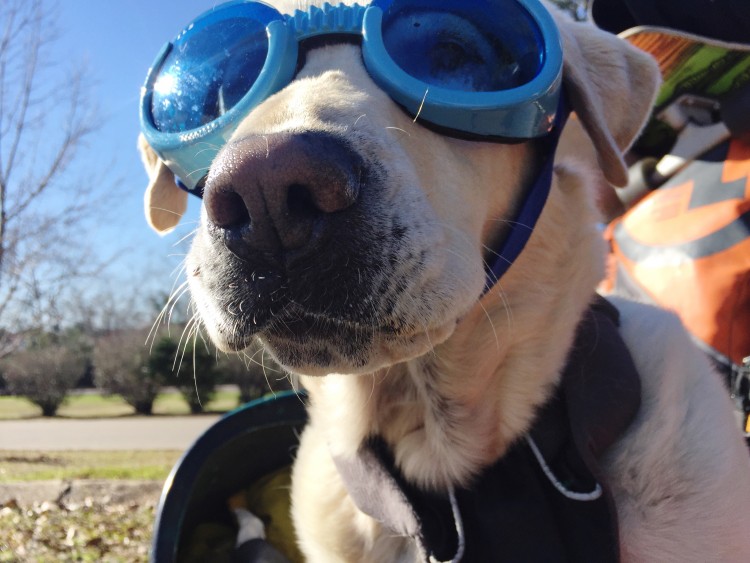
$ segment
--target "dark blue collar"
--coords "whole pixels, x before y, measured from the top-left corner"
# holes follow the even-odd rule
[[[197,186],[193,188],[189,188],[179,177],[175,176],[175,183],[178,187],[184,191],[201,199],[203,198],[203,182],[200,182]]]
[[[558,108],[555,127],[547,136],[541,140],[541,149],[544,161],[537,178],[528,190],[516,216],[509,222],[510,232],[502,243],[496,248],[491,249],[496,260],[488,265],[485,292],[492,288],[518,257],[523,250],[531,235],[546,203],[552,183],[555,153],[561,133],[567,121],[570,111],[564,99],[564,92],[561,92]]]

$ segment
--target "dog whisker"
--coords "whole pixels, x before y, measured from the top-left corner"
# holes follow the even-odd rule
[[[504,309],[506,313],[507,325],[509,332],[513,330],[514,324],[513,310],[508,300],[507,295],[501,283],[496,283],[490,291],[496,291],[501,300]]]
[[[197,328],[197,322],[196,324],[196,329],[193,334],[193,346],[192,350],[193,358],[193,374],[195,391],[199,406],[203,409],[203,405],[200,397],[199,392],[197,380],[197,363],[196,359],[197,338],[199,331]]]
[[[492,254],[499,259],[505,262],[509,265],[512,265],[513,262],[501,254],[490,248],[485,246],[486,245],[482,245],[484,249],[488,251],[491,255]],[[486,260],[485,263],[486,265]]]
[[[178,341],[177,349],[175,353],[175,357],[173,361],[172,372],[179,373],[187,346],[187,343],[192,334],[193,326],[198,323],[194,315],[188,321],[183,329],[183,330]],[[179,362],[177,361],[179,356]]]
[[[161,207],[153,206],[149,206],[150,211],[151,210],[164,212],[180,217],[183,215],[170,209]]]
[[[184,282],[180,287],[179,291],[172,300],[171,308],[170,306],[167,317],[167,326],[171,325],[171,321],[173,316],[174,310],[177,305],[182,297],[189,293],[189,288],[187,282]]]
[[[393,126],[386,126],[385,129],[388,130],[393,130],[401,132],[410,137],[411,135],[410,133],[402,128]]]
[[[416,123],[423,109],[427,96],[429,92],[429,88],[427,88],[420,103],[420,105],[412,122],[412,123]]]
[[[209,168],[208,166],[204,166],[206,167],[201,167],[193,170],[187,174],[187,177],[190,178],[194,177],[196,175],[204,175],[208,172]]]
[[[470,235],[454,226],[444,223],[440,223],[441,227],[447,228],[451,230],[468,241],[471,241]],[[494,255],[499,258],[504,260],[510,264],[511,262],[490,247],[482,243],[481,247],[489,253]],[[490,265],[484,260],[483,260],[486,270],[491,272]],[[502,219],[494,220],[505,223],[514,223],[511,221],[507,221]],[[492,281],[497,282],[497,278]],[[468,261],[468,257],[466,260]]]
[[[278,369],[274,369],[267,365],[263,363],[263,358],[265,351],[262,347],[260,347],[250,356],[244,351],[240,352],[242,355],[243,359],[247,361],[246,365],[249,367],[250,363],[255,364],[265,369],[266,370],[274,372],[278,374],[284,374],[283,370]],[[259,355],[261,356],[261,361],[256,360],[255,357]]]
[[[173,310],[176,304],[189,290],[187,281],[185,281],[176,288],[173,289],[168,298],[167,301],[157,316],[146,338],[146,344],[150,343],[150,347],[149,352],[151,352],[156,336],[156,332],[159,326],[166,318],[168,327],[170,324]]]
[[[188,239],[189,237],[196,235],[198,231],[197,227],[189,232],[184,236],[177,241],[175,242],[173,246],[177,246]]]
[[[529,230],[533,230],[533,227],[525,223],[520,222],[502,218],[490,218],[489,221],[510,225],[511,227],[518,226],[525,228]]]
[[[508,331],[512,330],[512,312],[501,286],[493,273],[493,291],[496,287],[508,320]],[[498,350],[500,349],[499,338],[492,317],[482,303],[480,299],[477,303],[478,303],[485,313],[493,331]],[[452,254],[468,262],[469,262],[469,259],[453,251],[448,251]],[[488,264],[483,260],[485,266],[485,270],[491,272]]]
[[[489,323],[492,330],[498,352],[500,351],[500,343],[498,335],[495,327],[494,322],[491,316],[485,307],[480,300],[478,303],[479,306],[483,311]]]
[[[186,273],[187,266],[184,260],[183,260],[174,268],[171,274],[172,277],[176,279],[172,287],[171,292],[172,294],[175,290],[175,285],[179,279],[181,275]]]
[[[263,350],[261,347],[261,363],[262,371],[268,387],[271,391],[274,397],[276,397],[276,393],[271,384],[268,375],[265,364],[264,357],[265,355]]]
[[[164,322],[168,330],[171,324],[173,314],[176,306],[185,295],[189,293],[189,282],[185,280],[178,284],[178,280],[186,271],[186,265],[184,260],[179,263],[170,275],[176,279],[170,291],[168,298],[157,315],[148,332],[145,344],[149,345],[149,353],[152,352],[159,326]],[[178,255],[169,255],[173,257]]]
[[[428,319],[426,319],[421,315],[420,315],[415,319],[417,323],[421,325],[424,334],[429,346],[429,350],[427,353],[431,354],[437,358],[438,356],[434,346],[431,340],[429,332],[429,326]],[[414,310],[420,310],[416,300],[412,295],[407,293],[403,295],[410,300],[415,305]]]
[[[222,147],[214,143],[210,143],[203,141],[201,142],[196,144],[196,146],[205,146],[204,150],[208,150],[210,149],[214,150],[218,150]]]

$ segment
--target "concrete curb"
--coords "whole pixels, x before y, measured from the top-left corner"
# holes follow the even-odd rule
[[[156,503],[159,499],[163,485],[162,481],[140,480],[110,480],[98,479],[84,480],[57,480],[16,483],[6,483],[0,484],[0,507],[15,503],[24,507],[43,502],[70,504],[114,505]]]
[[[202,415],[200,416],[140,417],[106,418],[94,419],[51,419],[5,420],[0,421],[0,450],[36,450],[47,451],[72,450],[185,450],[204,432],[219,419],[220,415]]]

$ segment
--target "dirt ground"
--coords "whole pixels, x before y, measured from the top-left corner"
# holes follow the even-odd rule
[[[106,561],[112,563],[147,563],[151,544],[154,524],[162,483],[150,481],[98,480],[74,480],[70,481],[47,481],[0,485],[0,563],[48,563],[94,561]]]
[[[13,501],[22,506],[30,506],[34,504],[43,502],[80,504],[89,499],[93,502],[100,504],[113,504],[117,505],[136,504],[157,504],[160,496],[163,483],[159,481],[101,480],[87,480],[53,481],[39,481],[9,484],[0,484],[0,506],[4,506]]]

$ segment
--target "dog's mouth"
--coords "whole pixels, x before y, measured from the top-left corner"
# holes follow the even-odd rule
[[[192,294],[200,316],[211,337],[221,349],[242,350],[257,336],[275,359],[289,370],[308,375],[324,375],[328,373],[364,373],[423,354],[450,336],[464,307],[446,298],[459,285],[444,274],[458,270],[443,263],[444,255],[421,247],[417,241],[409,239],[411,228],[393,227],[393,221],[381,221],[380,228],[362,219],[357,228],[349,230],[346,237],[337,237],[311,260],[297,262],[283,270],[261,267],[262,262],[251,257],[238,258],[208,229],[200,229],[188,259]],[[403,234],[397,242],[392,235],[394,229]]]
[[[372,367],[379,348],[414,338],[418,331],[404,324],[377,322],[374,318],[371,324],[309,312],[296,305],[290,305],[261,332],[261,338],[273,355],[283,364],[292,369],[304,369],[309,374],[315,374],[319,369],[325,372],[336,366],[345,367],[349,372]]]
[[[400,273],[382,266],[381,261],[368,254],[368,262],[377,264],[338,270],[337,276],[332,276],[323,256],[318,267],[299,271],[295,277],[252,268],[247,264],[242,264],[212,241],[212,268],[206,264],[192,276],[193,293],[201,316],[213,339],[222,349],[241,350],[248,346],[254,337],[259,337],[276,360],[289,369],[312,375],[339,370],[350,372],[371,370],[391,361],[424,352],[427,346],[443,340],[455,323],[442,317],[429,318],[426,303],[420,306],[422,300],[415,289],[421,276],[420,267],[405,268]],[[404,301],[412,306],[404,313]]]

